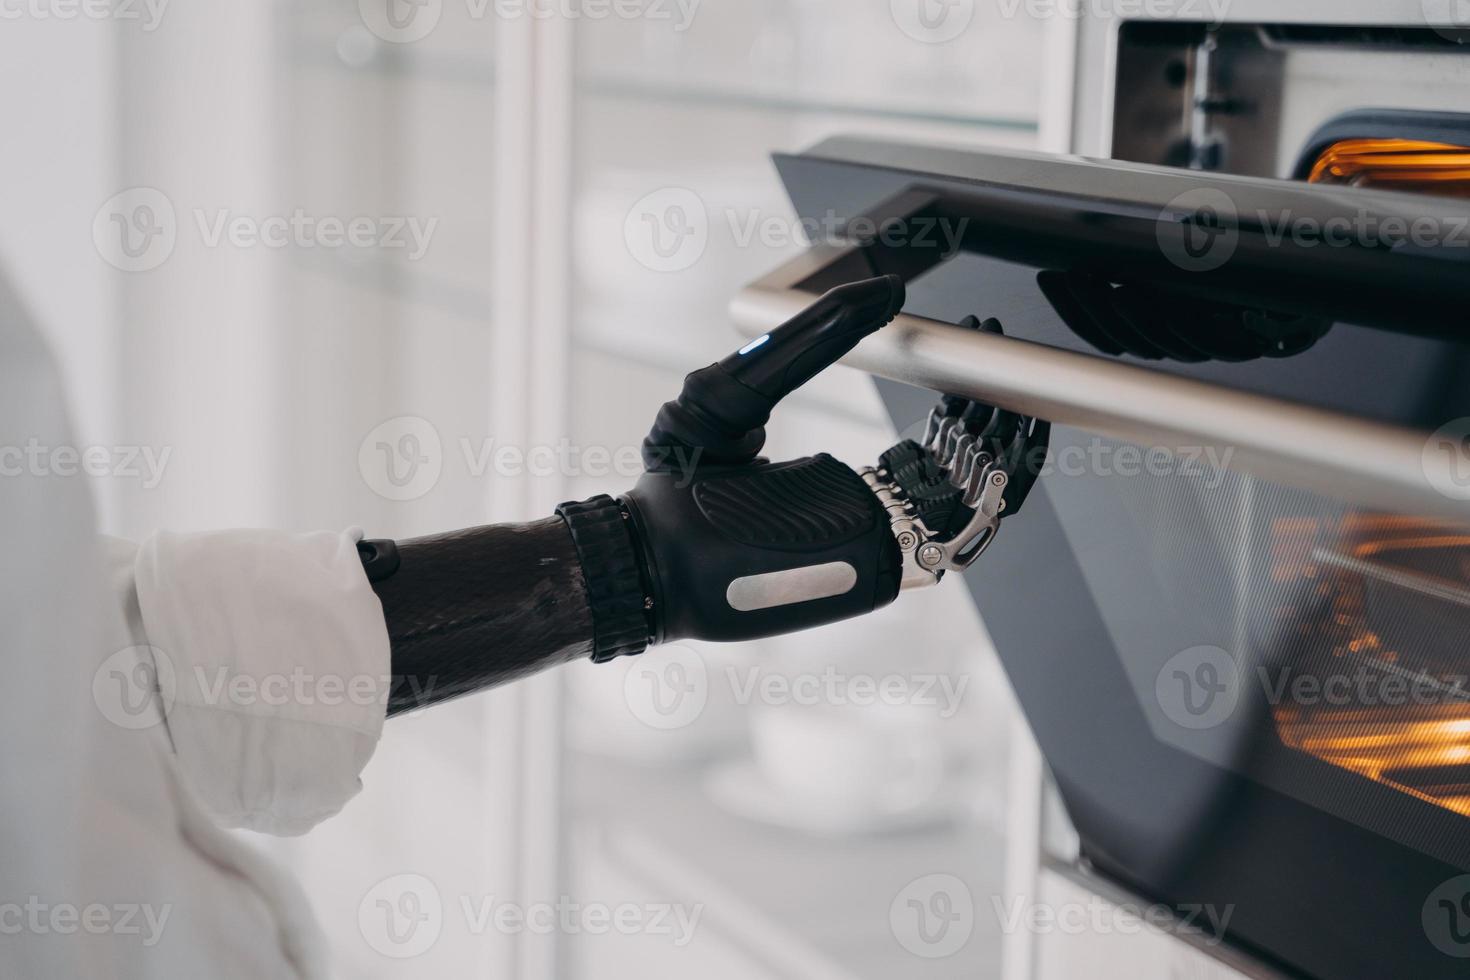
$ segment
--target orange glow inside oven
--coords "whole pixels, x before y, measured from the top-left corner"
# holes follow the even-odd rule
[[[1439,706],[1415,709],[1415,713],[1434,712],[1439,717],[1404,720],[1391,709],[1383,709],[1376,715],[1369,711],[1339,713],[1334,717],[1301,717],[1292,709],[1277,709],[1277,731],[1285,744],[1327,762],[1463,815],[1470,816],[1470,706]]]
[[[1470,196],[1470,148],[1444,143],[1405,139],[1346,139],[1333,144],[1319,155],[1308,178],[1309,182],[1346,185],[1452,196]]]
[[[1406,697],[1390,703],[1313,704],[1283,703],[1272,708],[1276,732],[1286,746],[1433,804],[1470,817],[1470,685],[1464,676],[1470,671],[1470,528],[1432,519],[1355,514],[1341,520],[1291,519],[1273,524],[1271,573],[1275,582],[1295,583],[1303,604],[1279,610],[1313,654],[1313,669],[1329,672],[1348,667],[1378,677],[1394,676],[1417,692],[1432,692],[1432,697]]]

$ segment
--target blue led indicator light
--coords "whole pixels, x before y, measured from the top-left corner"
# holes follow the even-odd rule
[[[770,340],[770,334],[766,334],[754,340],[744,347],[739,350],[738,354],[742,356],[749,354],[763,345]]]

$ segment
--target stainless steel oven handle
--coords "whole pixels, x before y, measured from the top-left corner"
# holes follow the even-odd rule
[[[1232,469],[1362,506],[1406,513],[1455,517],[1470,523],[1470,503],[1445,495],[1430,481],[1426,468],[1427,433],[1366,420],[1089,355],[969,330],[903,313],[886,328],[865,340],[841,362],[881,377],[971,399],[1136,444],[1182,452],[1211,450]],[[818,248],[741,291],[731,303],[732,318],[744,333],[756,337],[785,321],[811,301],[811,294],[793,287],[830,263],[835,253]]]

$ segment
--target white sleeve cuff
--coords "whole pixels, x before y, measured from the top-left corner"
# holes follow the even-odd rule
[[[391,678],[389,643],[381,607],[361,567],[355,544],[362,534],[355,530],[340,534],[251,531],[155,535],[140,548],[134,565],[138,600],[149,644],[153,648],[167,723],[185,780],[223,824],[283,835],[301,834],[340,810],[361,788],[360,775],[381,736]]]

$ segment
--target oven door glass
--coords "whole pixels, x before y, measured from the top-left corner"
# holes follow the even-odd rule
[[[1462,976],[1470,946],[1470,555],[1470,524],[1366,509],[1233,472],[1227,453],[1176,454],[1057,426],[1050,463],[1030,501],[965,578],[1080,833],[1084,855],[1096,869],[1183,913],[1207,906],[1230,941],[1302,975],[1341,978]],[[885,382],[881,386],[897,423],[910,424],[931,395]]]
[[[1244,475],[1226,451],[1171,454],[1058,425],[1049,467],[1026,504],[964,578],[1056,782],[1091,867],[1150,900],[1167,904],[1290,975],[1328,978],[1463,977],[1470,962],[1470,457],[1470,339],[1457,319],[1429,331],[1430,296],[1386,274],[1396,259],[1458,294],[1458,280],[1430,259],[1463,259],[1463,251],[1434,256],[1322,250],[1296,255],[1306,278],[1283,272],[1289,250],[1263,244],[1252,270],[1337,320],[1307,343],[1258,357],[1146,361],[1148,369],[1422,432],[1427,460],[1449,452],[1465,485],[1447,485],[1440,518],[1364,509],[1347,494],[1322,496]],[[1141,364],[1133,353],[1109,354],[1061,319],[1037,275],[1044,270],[1150,270],[1155,196],[1172,194],[1176,175],[1044,160],[847,141],[777,161],[800,216],[858,215],[916,189],[967,208],[980,230],[973,247],[910,278],[906,314],[954,324],[971,314],[998,318],[1012,339]],[[1239,182],[1230,188],[1296,214],[1353,204],[1344,191],[1280,182]],[[898,431],[921,431],[935,393],[882,380],[879,389]],[[1209,324],[1186,292],[1163,294],[1151,312],[1185,336]],[[1354,288],[1392,298],[1369,327],[1360,304],[1344,300]],[[1160,416],[1153,428],[1177,435],[1177,420]],[[1430,476],[1397,473],[1404,486]]]
[[[1048,467],[1030,501],[965,578],[1081,836],[1083,854],[1095,869],[1187,916],[1209,907],[1229,941],[1302,976],[1339,978],[1460,977],[1470,956],[1470,561],[1470,524],[1365,509],[1233,472],[1207,452],[1177,455],[1058,426]],[[897,422],[914,419],[925,394],[886,382],[881,387]]]
[[[1174,455],[1059,425],[1048,467],[1031,498],[965,579],[1054,775],[1091,866],[1146,897],[1181,908],[1212,906],[1228,940],[1267,961],[1312,977],[1462,976],[1470,951],[1470,595],[1470,521],[1381,512],[1254,478],[1231,468],[1228,450]],[[1443,422],[1470,415],[1470,370],[1464,345],[1338,324],[1321,343],[1294,358],[1159,366],[1161,370],[1422,429],[1427,453],[1456,453],[1470,498],[1470,453],[1451,422],[1444,437],[1429,435]],[[911,284],[910,312],[956,323],[985,291],[1010,336],[1096,354],[1059,322],[1036,287],[1034,271],[984,258],[964,255]],[[899,430],[923,420],[934,394],[888,382],[879,385]]]
[[[1061,432],[1045,489],[1136,703],[1154,739],[1447,862],[1470,864],[1470,833],[1445,833],[1444,813],[1470,817],[1470,528],[1444,520],[1364,511],[1330,499],[1273,485],[1224,469],[1215,451],[1173,455],[1072,430]],[[1385,807],[1380,794],[1355,793],[1345,775],[1391,789],[1405,799]]]
[[[1230,469],[1228,451],[1170,453],[1057,426],[1049,464],[1024,512],[1010,521],[966,579],[1080,834],[1084,855],[1095,868],[1151,899],[1188,909],[1214,907],[1227,939],[1266,960],[1313,977],[1462,976],[1470,951],[1470,581],[1470,522],[1377,511],[1261,480]],[[1325,401],[1341,391],[1317,399],[1312,384],[1344,374],[1380,341],[1374,332],[1339,325],[1337,340],[1295,365],[1205,365],[1189,372],[1253,376],[1253,385]],[[1421,341],[1404,339],[1395,367],[1383,369],[1394,396],[1377,392],[1383,416],[1427,409],[1409,384]],[[917,421],[933,395],[883,381],[886,403],[900,427]],[[918,304],[947,319],[955,302],[918,284]],[[1426,452],[1464,451],[1466,446],[1426,435]],[[1032,336],[1060,339],[1058,328],[1037,318]],[[1020,335],[1029,323],[1019,314],[1006,327]],[[1448,392],[1470,391],[1461,372]]]

